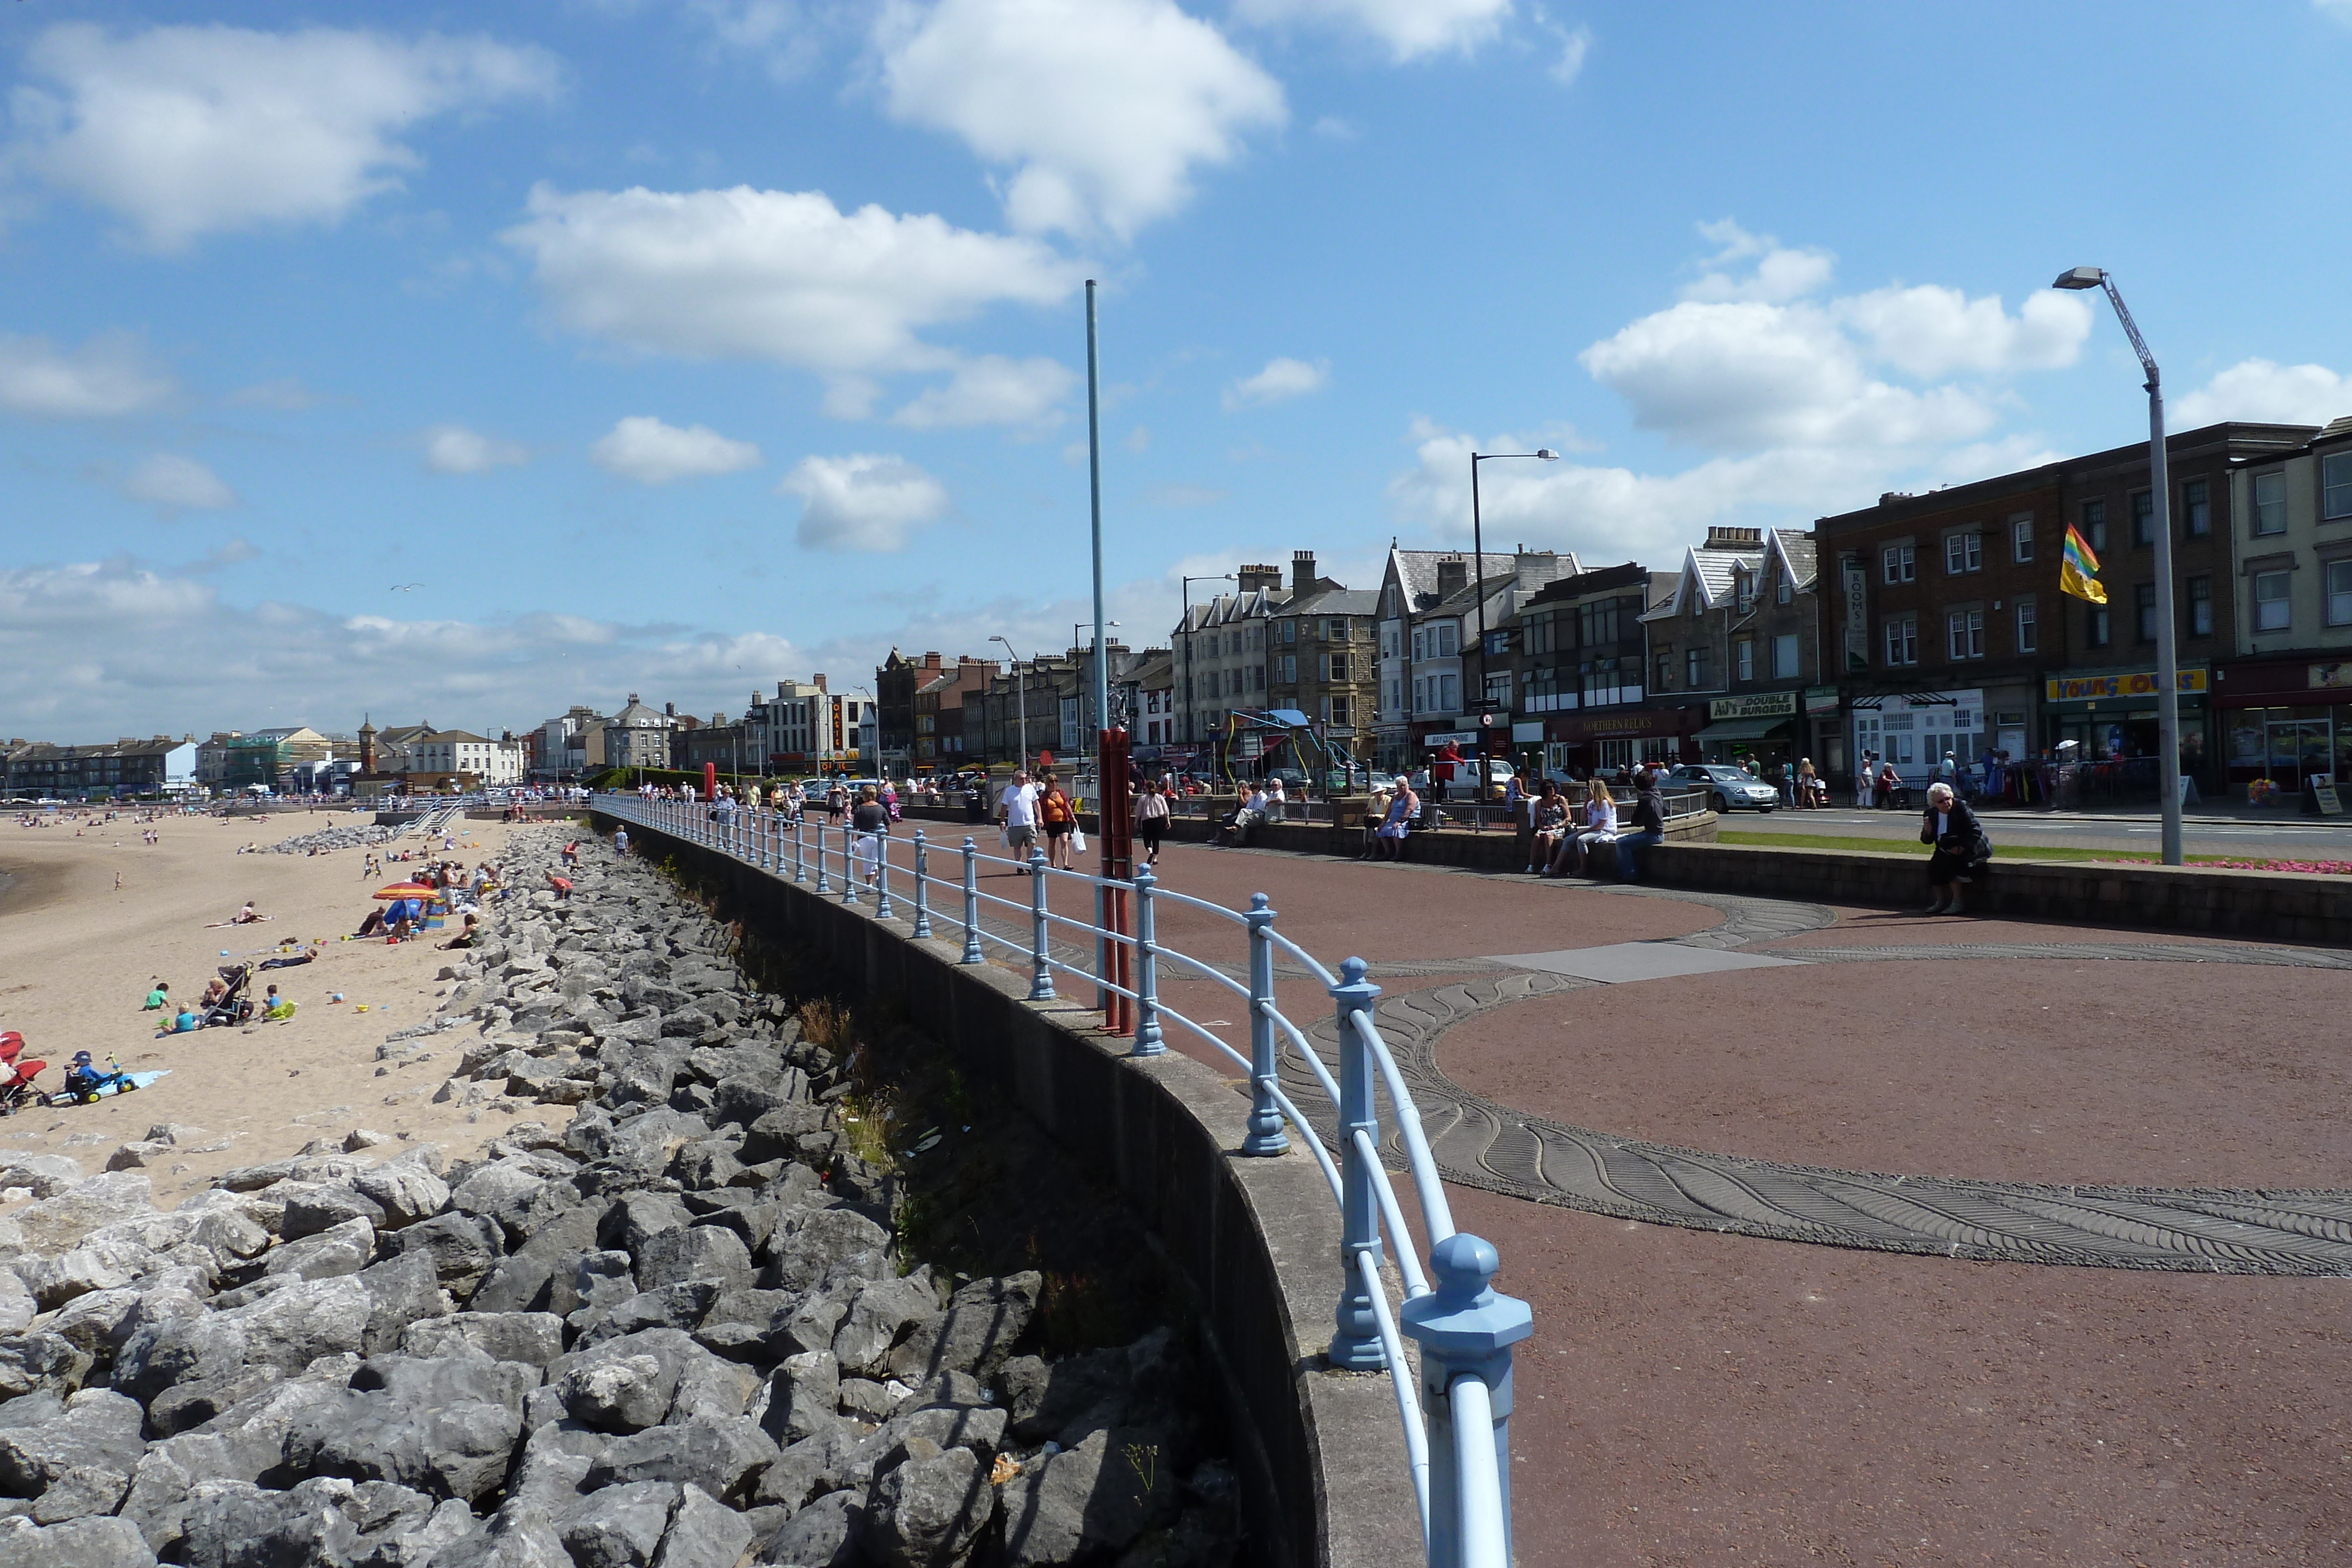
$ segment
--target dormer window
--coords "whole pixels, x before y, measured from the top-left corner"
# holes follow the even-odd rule
[[[1755,598],[1755,574],[1745,570],[1735,571],[1735,580],[1738,606],[1740,612],[1745,613],[1753,608]]]

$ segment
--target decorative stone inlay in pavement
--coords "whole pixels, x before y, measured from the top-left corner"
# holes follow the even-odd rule
[[[1825,1245],[2008,1261],[2273,1275],[2352,1274],[2352,1193],[2037,1185],[1848,1171],[1752,1159],[1627,1138],[1528,1114],[1466,1091],[1437,1067],[1436,1044],[1445,1030],[1477,1011],[1596,983],[1542,971],[1518,970],[1381,998],[1375,1015],[1418,1106],[1434,1159],[1449,1179],[1508,1196],[1647,1222]],[[2210,958],[2207,948],[2126,949],[2075,945],[1990,953],[1997,956]],[[1843,949],[1845,958],[1978,956],[1948,947]],[[1295,1093],[1328,1147],[1338,1148],[1332,1113],[1318,1096]],[[1308,1031],[1326,1064],[1335,1062],[1336,1019],[1322,1019]],[[1310,1070],[1285,1055],[1286,1087],[1305,1088]],[[1386,1142],[1391,1166],[1402,1169],[1402,1147],[1392,1130]]]
[[[1774,953],[1811,962],[1830,963],[1897,960],[1916,958],[2045,960],[2101,960],[2226,964],[2352,970],[2352,956],[2318,950],[2231,945],[2227,946],[2151,943],[1987,944],[1901,945],[1855,947],[1792,947],[1774,949]]]

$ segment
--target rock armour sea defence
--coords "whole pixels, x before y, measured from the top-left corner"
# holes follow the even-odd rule
[[[745,983],[722,928],[642,862],[616,861],[590,850],[570,902],[536,891],[492,905],[482,944],[443,973],[451,988],[441,1018],[385,1042],[381,1057],[457,1061],[436,1098],[514,1121],[472,1162],[361,1131],[300,1156],[232,1171],[173,1211],[158,1212],[136,1167],[87,1175],[72,1160],[0,1150],[0,1172],[35,1195],[0,1220],[0,1563],[15,1568],[592,1568],[1111,1563],[1223,1564],[1238,1543],[1238,1490],[1229,1468],[1202,1452],[1201,1377],[1165,1328],[1130,1345],[1041,1360],[1039,1274],[945,1279],[901,1256],[888,1174],[850,1155],[841,1135],[842,1064],[803,1037],[784,1002]],[[508,860],[512,886],[543,883],[559,837],[519,834]]]

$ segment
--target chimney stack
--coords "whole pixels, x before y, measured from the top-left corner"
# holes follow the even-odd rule
[[[1715,525],[1709,527],[1705,549],[1735,551],[1761,549],[1763,540],[1762,528],[1755,527],[1733,527]]]
[[[1316,554],[1311,550],[1294,550],[1292,565],[1292,591],[1294,595],[1302,595],[1313,590],[1318,580]]]
[[[1279,590],[1283,575],[1280,566],[1263,564],[1238,566],[1236,573],[1238,592],[1244,595],[1261,590]]]
[[[1467,561],[1462,558],[1456,557],[1439,561],[1436,570],[1436,591],[1441,601],[1463,590],[1467,585]]]

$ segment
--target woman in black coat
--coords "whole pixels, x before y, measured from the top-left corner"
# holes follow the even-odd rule
[[[1919,841],[1934,846],[1927,872],[1932,898],[1924,914],[1963,914],[1963,886],[1984,873],[1992,852],[1990,843],[1972,809],[1957,799],[1950,785],[1939,782],[1930,786]]]

